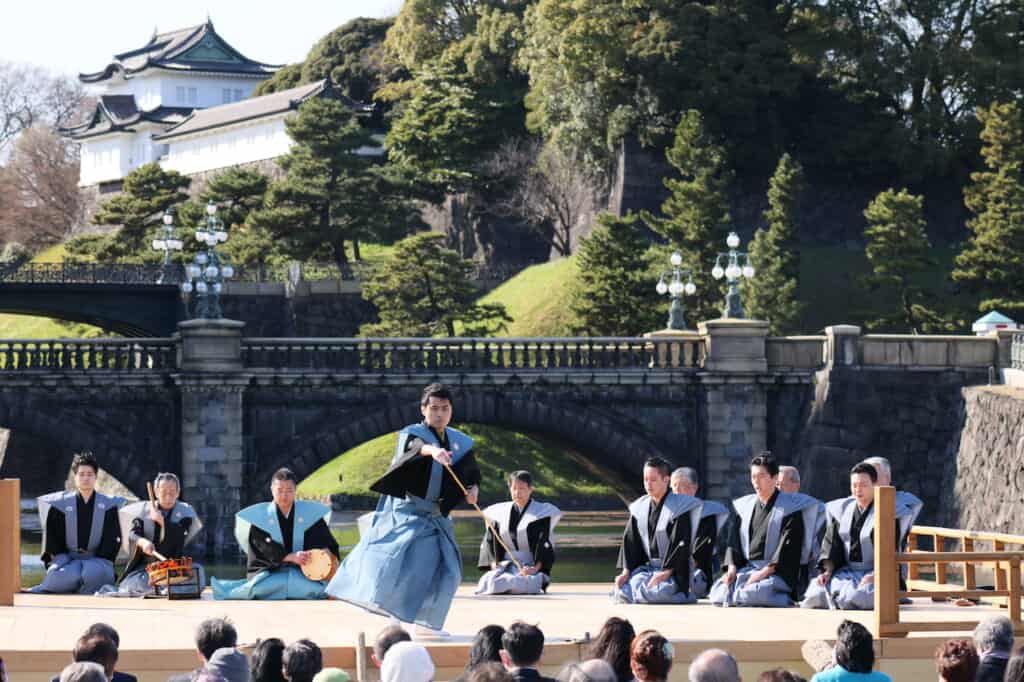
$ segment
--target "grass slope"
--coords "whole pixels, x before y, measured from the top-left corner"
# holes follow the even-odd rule
[[[575,257],[568,257],[529,267],[479,299],[481,303],[503,303],[513,320],[502,335],[512,337],[537,336],[562,336],[567,334],[573,317],[568,309],[570,287],[576,276]]]
[[[614,478],[586,463],[578,453],[527,435],[487,425],[468,424],[457,426],[475,439],[474,448],[482,471],[481,504],[488,504],[505,499],[508,495],[504,480],[506,473],[519,469],[527,469],[534,475],[538,497],[553,501],[568,497],[585,499],[595,508],[613,506],[624,496],[630,499],[636,494]],[[373,495],[368,488],[385,471],[393,456],[396,439],[395,434],[388,434],[362,444],[340,455],[320,468],[299,485],[298,492],[302,497],[318,497],[334,494],[361,496]]]

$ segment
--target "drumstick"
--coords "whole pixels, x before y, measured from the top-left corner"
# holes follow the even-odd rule
[[[502,539],[496,528],[491,526],[491,522],[475,502],[471,504],[480,514],[484,521],[486,526],[491,532],[493,536],[501,545],[506,551],[508,556],[520,571],[525,567],[517,560],[508,546]],[[445,467],[465,495],[468,497],[469,493],[467,489],[449,464],[444,464]]]
[[[150,503],[152,507],[159,510],[155,499],[155,495],[152,483],[147,480],[147,491],[149,498]],[[160,525],[160,542],[164,541],[165,535],[165,527],[162,525]]]
[[[153,556],[159,560],[160,561],[167,561],[167,558],[162,555],[154,549],[153,554]]]

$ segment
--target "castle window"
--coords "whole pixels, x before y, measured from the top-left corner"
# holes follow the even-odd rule
[[[188,90],[188,105],[197,105],[198,100],[197,93],[197,88],[191,87]]]
[[[186,98],[186,91],[185,87],[181,86],[176,86],[176,103],[181,104],[185,104]]]
[[[222,91],[222,103],[226,104],[232,102],[232,91],[228,88],[224,88]]]
[[[242,89],[234,89],[233,92],[234,97],[234,101],[239,101],[243,99],[243,93]]]

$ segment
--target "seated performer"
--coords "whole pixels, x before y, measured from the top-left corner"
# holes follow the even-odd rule
[[[153,592],[146,569],[149,564],[160,560],[154,555],[158,554],[167,559],[186,557],[185,546],[201,531],[202,525],[191,506],[179,500],[181,482],[174,473],[159,473],[153,484],[156,500],[156,505],[143,501],[127,505],[120,510],[123,544],[130,557],[117,586],[116,594],[143,595]],[[202,566],[193,562],[193,570],[199,573],[198,583],[201,589],[205,583]]]
[[[91,453],[80,453],[73,456],[72,467],[76,490],[51,493],[38,498],[39,515],[44,535],[42,559],[47,568],[43,583],[32,588],[31,592],[93,594],[104,585],[115,582],[114,563],[121,545],[121,536],[118,518],[118,506],[124,502],[123,498],[103,495],[95,490],[98,462]]]
[[[476,594],[537,594],[547,590],[555,557],[553,542],[553,530],[561,516],[561,511],[553,505],[533,499],[532,477],[528,471],[516,471],[508,476],[511,501],[492,505],[482,510],[492,526],[486,530],[481,544],[478,565],[481,570],[487,571],[479,580]],[[506,545],[523,568],[519,568],[506,554]],[[495,527],[504,546],[493,537]]]
[[[816,499],[818,511],[812,543],[807,547],[801,562],[801,566],[797,581],[797,601],[802,600],[811,578],[816,575],[816,566],[821,548],[821,543],[825,533],[828,515],[824,503]],[[780,465],[776,486],[778,490],[784,493],[795,494],[800,493],[801,483],[801,476],[798,468],[790,465]]]
[[[712,587],[709,597],[714,605],[784,607],[791,605],[797,583],[801,561],[811,542],[818,511],[817,501],[805,495],[782,493],[775,488],[778,466],[771,454],[762,454],[751,460],[750,471],[754,493],[733,501],[734,514],[724,561],[728,570]]]
[[[316,599],[325,598],[325,582],[309,580],[299,568],[310,560],[310,549],[325,549],[339,558],[339,547],[328,527],[330,509],[324,505],[309,501],[295,499],[297,479],[291,469],[281,468],[273,474],[271,486],[272,502],[252,505],[236,513],[235,537],[247,556],[247,579],[233,580],[210,579],[215,599],[255,600]]]
[[[869,610],[873,608],[873,579],[874,557],[873,535],[874,521],[874,489],[877,473],[871,465],[862,462],[852,468],[850,474],[851,496],[828,503],[827,508],[830,519],[823,543],[818,567],[821,573],[811,583],[801,604],[803,608],[829,608]],[[897,519],[897,539],[899,519]]]
[[[905,548],[908,536],[911,529],[922,509],[924,504],[921,500],[911,493],[897,489],[895,497],[895,507],[896,517],[899,521],[899,541],[901,549]],[[864,462],[872,466],[876,471],[878,476],[875,486],[892,486],[891,464],[887,458],[877,456],[868,458]]]
[[[723,505],[715,501],[702,500],[703,507],[692,550],[691,579],[691,591],[697,599],[706,598],[714,575],[718,567],[716,552],[719,536],[729,516],[729,510]],[[690,467],[681,467],[673,471],[671,479],[672,492],[697,498],[699,490],[699,481],[697,471]]]
[[[449,427],[453,408],[451,391],[436,382],[425,387],[421,400],[423,422],[406,427],[399,433],[396,451],[390,468],[370,489],[382,495],[367,531],[339,568],[326,590],[331,596],[402,621],[416,623],[416,636],[447,636],[441,629],[461,579],[461,558],[449,512],[464,500],[476,504],[480,475],[469,436]]]
[[[697,601],[690,588],[691,549],[701,516],[702,502],[694,497],[675,494],[669,490],[670,466],[663,458],[655,457],[646,460],[643,471],[643,483],[647,494],[637,499],[629,506],[630,518],[625,529],[617,566],[623,570],[615,579],[614,597],[616,601],[626,603],[661,603],[688,604]]]

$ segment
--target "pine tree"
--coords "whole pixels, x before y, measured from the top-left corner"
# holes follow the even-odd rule
[[[218,214],[229,234],[229,238],[221,250],[230,262],[236,267],[259,269],[268,265],[285,261],[286,257],[282,250],[280,241],[275,238],[265,226],[249,225],[248,216],[262,206],[269,183],[269,178],[258,171],[235,167],[215,176],[200,195],[200,209],[208,201],[214,201],[218,207]]]
[[[603,213],[598,219],[599,226],[582,241],[577,254],[578,275],[574,281],[569,304],[574,317],[572,333],[596,336],[635,336],[664,326],[663,301],[659,301],[655,291],[656,278],[652,275],[648,253],[651,246],[638,215],[619,217]]]
[[[794,330],[802,305],[797,299],[800,259],[798,225],[797,219],[800,197],[804,184],[803,169],[799,163],[785,153],[780,159],[769,184],[768,197],[769,206],[764,215],[767,227],[756,232],[749,249],[750,260],[757,273],[753,280],[743,280],[742,293],[746,313],[750,318],[770,321],[769,332],[774,335],[781,335]]]
[[[351,111],[340,102],[330,99],[311,99],[300,106],[297,116],[286,120],[286,128],[294,143],[288,153],[278,159],[287,176],[270,186],[262,209],[251,213],[246,225],[269,230],[290,256],[299,260],[326,258],[333,260],[342,270],[347,268],[346,242],[369,238],[387,241],[419,225],[418,212],[408,198],[408,188],[401,185],[385,166],[379,166],[371,158],[353,153],[360,147],[373,145],[369,131],[362,128]]]
[[[457,336],[457,323],[461,323],[461,336],[486,336],[501,331],[510,320],[502,304],[478,304],[476,300],[480,292],[470,281],[471,263],[443,245],[444,236],[436,233],[427,233],[409,237],[397,243],[391,256],[363,283],[363,297],[378,308],[379,322],[361,326],[360,333],[364,336]]]
[[[724,282],[712,278],[710,273],[716,257],[725,247],[725,240],[731,219],[728,202],[728,190],[733,177],[724,148],[712,139],[705,129],[700,111],[690,110],[685,113],[676,129],[673,144],[666,152],[667,159],[681,177],[664,179],[664,185],[672,192],[661,208],[663,219],[644,212],[643,217],[650,227],[666,239],[683,256],[683,267],[693,271],[697,292],[688,302],[688,311],[692,322],[720,317],[724,296]]]
[[[986,169],[971,174],[971,183],[964,189],[965,206],[974,214],[967,224],[972,235],[956,259],[952,278],[978,297],[981,311],[997,310],[1017,319],[1024,317],[1024,113],[1018,103],[995,104],[977,113],[984,127],[980,135],[983,142],[982,155]]]
[[[162,221],[164,211],[184,202],[188,197],[184,190],[188,188],[191,179],[175,171],[165,171],[154,161],[139,167],[127,175],[123,182],[123,193],[100,204],[91,221],[99,225],[121,225],[120,230],[101,239],[81,242],[78,254],[90,248],[98,261],[158,261],[162,256],[150,248],[150,243]]]
[[[880,192],[863,213],[869,225],[864,231],[867,239],[866,254],[872,268],[872,274],[865,277],[865,284],[874,289],[895,290],[900,306],[898,314],[874,320],[874,326],[904,325],[915,331],[936,322],[936,315],[922,304],[922,289],[913,282],[914,277],[932,265],[928,255],[930,247],[926,232],[926,223],[922,215],[923,197],[910,194],[905,188],[897,192],[891,189]]]

